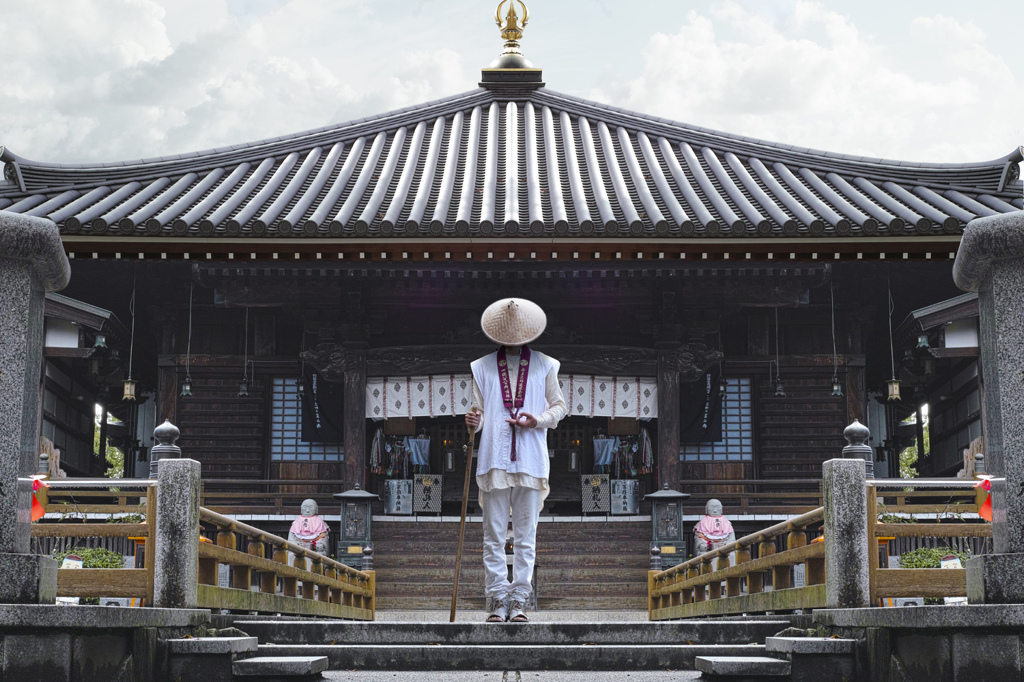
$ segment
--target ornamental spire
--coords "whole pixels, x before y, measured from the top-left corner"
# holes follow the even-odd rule
[[[534,67],[532,63],[525,58],[520,48],[520,41],[523,36],[523,31],[529,21],[529,11],[523,0],[500,0],[495,11],[494,19],[504,42],[503,51],[488,67],[482,70],[481,85],[488,88],[503,87],[511,85],[521,88],[525,87],[531,89],[543,86],[541,70]]]
[[[533,66],[524,58],[518,42],[522,39],[524,29],[529,22],[529,12],[523,0],[501,0],[496,8],[495,19],[497,25],[501,31],[501,36],[505,40],[504,49],[498,61],[519,61],[523,62],[522,66],[501,65],[505,68],[518,68]],[[516,10],[517,2],[522,11],[521,22]],[[508,8],[503,20],[502,9],[507,3]],[[506,60],[507,56],[511,58]]]

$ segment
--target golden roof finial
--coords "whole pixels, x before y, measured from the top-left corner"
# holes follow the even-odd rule
[[[524,58],[520,49],[519,42],[522,38],[524,29],[529,21],[529,12],[523,0],[501,0],[496,8],[495,21],[501,32],[501,36],[505,40],[503,52],[498,59],[504,68],[522,68],[531,66],[528,61]],[[507,2],[509,8],[502,19],[502,9]],[[517,13],[516,7],[517,2],[522,11],[521,19]]]

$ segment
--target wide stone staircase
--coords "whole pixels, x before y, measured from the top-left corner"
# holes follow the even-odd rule
[[[646,609],[650,522],[588,521],[543,521],[538,525],[536,575],[536,591],[539,609]],[[375,562],[378,609],[449,609],[458,536],[458,523],[434,521],[380,523],[375,526]],[[460,609],[483,610],[482,525],[478,523],[467,523],[463,560],[460,578]]]
[[[375,622],[251,620],[235,619],[235,627],[260,640],[257,655],[263,659],[325,657],[330,670],[447,671],[464,670],[583,671],[693,670],[698,656],[764,657],[766,639],[791,625],[791,620],[781,616],[777,619],[698,621],[651,623],[640,621],[614,622],[534,622],[526,624]]]

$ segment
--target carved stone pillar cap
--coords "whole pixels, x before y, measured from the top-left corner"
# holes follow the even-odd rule
[[[870,436],[870,432],[868,428],[855,419],[853,423],[846,428],[843,433],[845,438],[850,445],[859,446],[864,445]]]
[[[180,430],[167,419],[165,422],[154,429],[153,436],[159,445],[174,445],[180,435]]]

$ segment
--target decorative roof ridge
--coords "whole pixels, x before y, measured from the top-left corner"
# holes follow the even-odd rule
[[[566,101],[635,120],[635,125],[646,123],[669,128],[677,132],[683,131],[709,137],[705,144],[737,142],[762,147],[769,153],[783,152],[828,162],[843,162],[902,169],[914,169],[937,170],[993,168],[1001,167],[1008,163],[1024,161],[1024,145],[1001,157],[989,161],[956,163],[915,162],[833,152],[783,143],[731,133],[646,114],[559,92],[546,88],[541,88],[535,91],[540,97]],[[586,115],[579,111],[573,111],[579,115]]]

